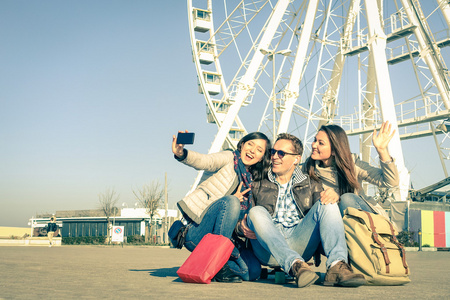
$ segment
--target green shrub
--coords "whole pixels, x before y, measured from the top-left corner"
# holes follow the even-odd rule
[[[86,236],[84,237],[62,237],[62,244],[67,245],[90,245],[88,244],[94,245],[105,244],[106,238],[108,237],[104,236]],[[145,242],[145,237],[143,236],[138,235],[135,235],[131,236],[127,236],[127,244],[140,245],[165,245],[163,244],[156,244],[148,242]]]
[[[145,243],[145,237],[140,235],[130,235],[132,236],[127,236],[127,243],[130,244],[140,244]]]
[[[419,245],[418,243],[413,240],[414,232],[410,231],[401,231],[397,236],[397,238],[401,244],[402,244],[406,247],[418,247]]]
[[[96,245],[100,244],[104,244],[106,239],[106,236],[85,236],[83,237],[62,237],[62,244],[69,245],[81,245],[92,244]]]

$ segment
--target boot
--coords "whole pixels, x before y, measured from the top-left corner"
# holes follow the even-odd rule
[[[225,264],[222,268],[215,276],[213,279],[216,281],[220,282],[229,283],[238,283],[242,282],[242,280],[240,276],[234,273],[228,265],[229,264]]]
[[[313,271],[311,269],[307,263],[303,261],[297,260],[296,260],[293,265],[291,269],[292,269],[292,273],[295,278],[296,285],[300,288],[307,287],[314,283],[318,278],[318,275]]]
[[[357,287],[365,284],[366,280],[362,274],[357,274],[353,273],[351,266],[346,263],[342,261],[340,261],[329,269],[326,274],[324,282],[324,286],[334,286],[353,287]]]

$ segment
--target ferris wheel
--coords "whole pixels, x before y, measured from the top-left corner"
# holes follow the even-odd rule
[[[401,140],[433,136],[444,174],[448,177],[445,159],[449,159],[450,105],[450,79],[444,58],[449,56],[444,47],[449,46],[450,6],[447,0],[412,0],[377,1],[365,0],[250,0],[234,1],[188,0],[189,27],[193,58],[197,72],[199,91],[206,99],[207,121],[217,126],[218,130],[209,152],[216,152],[224,148],[233,148],[248,131],[262,131],[272,138],[283,131],[299,136],[308,151],[318,129],[322,124],[333,123],[344,128],[350,137],[355,137],[363,160],[371,162],[375,153],[371,149],[371,133],[388,119],[397,130],[388,150],[395,159],[401,175],[401,200],[405,199],[409,184],[409,175],[404,165]]]

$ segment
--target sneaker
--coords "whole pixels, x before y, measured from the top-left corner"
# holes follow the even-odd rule
[[[327,271],[323,285],[328,286],[334,286],[353,287],[357,287],[365,284],[366,280],[362,274],[357,274],[353,273],[351,266],[346,263],[342,261],[340,261],[337,263]]]
[[[315,272],[311,270],[311,269],[307,263],[303,261],[298,260],[296,261],[295,261],[292,267],[292,273],[295,278],[296,285],[300,288],[307,287],[314,283],[319,277]]]
[[[219,272],[215,275],[213,279],[216,281],[220,282],[229,283],[238,283],[242,282],[242,280],[240,276],[234,273],[228,265],[229,264],[225,264]]]

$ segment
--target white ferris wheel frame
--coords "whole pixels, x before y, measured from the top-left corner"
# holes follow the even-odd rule
[[[292,114],[295,110],[308,118],[305,134],[306,140],[309,125],[316,121],[315,130],[324,123],[337,122],[335,114],[343,68],[346,56],[365,51],[369,53],[367,61],[368,69],[367,73],[375,79],[365,86],[369,96],[363,100],[371,106],[363,115],[367,117],[379,114],[378,120],[369,118],[355,122],[359,126],[352,125],[346,132],[350,135],[362,135],[361,147],[368,150],[361,150],[363,158],[367,159],[370,155],[370,133],[379,126],[381,120],[388,120],[397,132],[389,146],[389,151],[395,159],[401,175],[401,186],[399,199],[406,200],[409,183],[409,175],[404,163],[400,138],[408,138],[408,134],[400,135],[399,126],[406,127],[417,122],[424,123],[429,122],[428,134],[444,133],[447,138],[447,133],[431,123],[449,118],[449,90],[448,77],[439,71],[445,63],[438,53],[431,51],[427,39],[431,35],[420,16],[420,7],[415,6],[411,0],[399,0],[403,7],[401,13],[406,15],[410,26],[408,34],[414,34],[417,40],[420,57],[431,73],[430,81],[438,90],[433,111],[427,110],[418,122],[416,117],[408,119],[398,114],[399,107],[402,112],[408,101],[396,105],[394,102],[386,52],[387,41],[397,39],[403,27],[386,35],[381,22],[380,11],[376,1],[351,0],[341,35],[339,48],[334,57],[334,64],[332,70],[327,70],[330,75],[324,92],[318,93],[318,77],[327,68],[317,68],[312,98],[320,98],[320,107],[315,112],[312,105],[305,108],[297,105],[302,77],[309,60],[308,47],[313,38],[314,23],[317,18],[319,2],[323,7],[321,13],[325,15],[330,12],[332,1],[312,0],[302,2],[304,17],[298,39],[296,51],[288,80],[279,93],[283,99],[283,107],[276,127],[275,104],[276,98],[275,83],[281,72],[275,74],[275,64],[273,60],[273,89],[267,96],[273,99],[274,113],[272,117],[274,133],[288,132]],[[276,54],[283,54],[283,50],[278,50],[275,41],[280,34],[279,29],[289,11],[292,0],[278,0],[274,6],[270,0],[240,1],[216,30],[214,29],[212,0],[204,0],[205,8],[199,9],[193,5],[193,0],[188,0],[188,12],[193,58],[198,74],[199,89],[204,95],[208,108],[210,121],[218,125],[218,132],[208,152],[218,152],[224,147],[234,147],[239,138],[230,136],[231,131],[247,132],[239,116],[240,109],[251,102],[252,94],[267,63],[266,59],[275,59]],[[248,23],[266,6],[272,7],[272,12],[256,38],[251,51],[239,58],[242,64],[236,68],[243,71],[240,76],[236,75],[228,86],[223,75],[219,57],[232,44],[236,42],[234,37],[245,31]],[[363,3],[367,22],[365,40],[360,39],[357,46],[352,45],[352,33]],[[215,72],[205,71],[204,64],[201,59],[204,51],[210,45],[212,49],[212,59],[209,63],[214,65]],[[220,91],[211,93],[208,87],[207,74],[217,78]],[[439,5],[449,27],[450,21],[450,6],[442,0]],[[232,24],[234,15],[239,10],[246,10],[245,22],[237,22],[238,26]],[[207,39],[198,39],[198,29],[204,26],[201,30],[210,34]],[[323,43],[320,49],[320,59],[326,51],[327,44]],[[226,106],[225,112],[218,113],[216,108],[221,105]],[[327,16],[322,26],[326,29],[331,18]],[[197,11],[203,12],[207,19],[197,18]],[[213,99],[214,93],[223,95],[220,100]],[[226,30],[220,31],[228,26],[230,34],[224,38]],[[323,30],[322,41],[326,40],[327,30]],[[378,107],[375,102],[374,95],[378,92]],[[201,48],[197,46],[199,42],[203,43]],[[360,90],[364,84],[358,83]],[[264,112],[268,110],[269,100]]]

